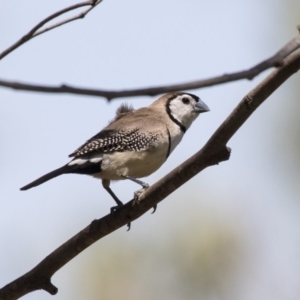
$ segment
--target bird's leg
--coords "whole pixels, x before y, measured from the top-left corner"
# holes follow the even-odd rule
[[[122,177],[130,180],[142,186],[143,187],[142,189],[135,192],[134,193],[134,198],[133,205],[135,204],[139,204],[139,197],[142,192],[150,186],[146,183],[142,181],[137,179],[130,176],[124,175],[122,175]]]
[[[123,175],[121,176],[132,181],[142,186],[143,187],[142,189],[135,192],[134,193],[134,198],[133,205],[135,204],[139,204],[139,197],[142,192],[146,189],[149,188],[149,184],[146,183],[142,181],[137,179],[130,176],[127,176]],[[153,205],[153,210],[152,214],[156,211],[157,207],[157,205],[155,205],[154,207]]]
[[[111,181],[103,179],[102,182],[102,184],[106,191],[111,195],[115,202],[116,202],[117,206],[115,206],[111,207],[111,213],[115,212],[116,210],[124,205],[118,198],[110,188],[109,186]],[[131,223],[130,221],[127,225],[128,229],[126,230],[129,231],[131,227]]]
[[[144,188],[142,189],[146,189],[150,186],[148,184],[142,181],[130,176],[122,175],[122,177],[130,180],[142,186]]]
[[[102,184],[104,188],[111,196],[114,200],[116,202],[117,206],[115,206],[111,207],[111,212],[115,211],[117,208],[123,206],[123,204],[114,193],[110,188],[109,185],[110,185],[110,181],[105,179],[103,179],[102,182]]]

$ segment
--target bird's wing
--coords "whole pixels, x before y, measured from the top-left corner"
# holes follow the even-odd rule
[[[118,111],[115,119],[105,128],[90,139],[75,151],[68,156],[71,157],[77,157],[94,152],[100,152],[105,153],[117,151],[142,151],[147,149],[160,138],[162,133],[160,128],[165,127],[165,124],[161,122],[161,118],[158,112],[153,112],[148,108],[143,108],[132,111],[131,108],[121,107],[123,109]]]
[[[68,156],[71,157],[78,157],[89,153],[96,152],[100,152],[105,153],[117,151],[142,151],[148,148],[151,143],[155,141],[158,137],[158,133],[150,133],[142,132],[137,128],[134,128],[126,130],[118,130],[104,129],[89,140],[75,151]]]

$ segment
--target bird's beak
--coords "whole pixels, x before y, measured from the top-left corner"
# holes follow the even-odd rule
[[[196,104],[194,108],[194,112],[201,113],[210,111],[209,107],[200,99],[199,100]]]

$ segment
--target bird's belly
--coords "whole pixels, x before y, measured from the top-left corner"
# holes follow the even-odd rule
[[[116,152],[109,154],[104,154],[103,159],[101,165],[101,172],[93,176],[104,179],[112,180],[116,180],[125,179],[121,176],[130,176],[136,178],[146,177],[154,172],[164,163],[166,159],[166,155],[165,151],[154,151],[156,152],[144,151],[137,152],[131,151],[126,151],[122,152]]]

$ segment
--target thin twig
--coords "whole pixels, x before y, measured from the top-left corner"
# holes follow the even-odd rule
[[[0,299],[16,299],[30,292],[40,289],[44,289],[53,295],[57,293],[57,289],[51,282],[51,277],[61,268],[67,263],[88,247],[100,239],[128,223],[133,221],[138,218],[164,199],[174,191],[201,171],[208,167],[229,159],[230,152],[226,145],[231,138],[259,106],[283,83],[291,76],[300,69],[300,50],[285,59],[281,67],[274,71],[254,89],[244,97],[238,105],[212,136],[203,148],[194,155],[163,178],[143,192],[140,197],[140,204],[133,205],[132,200],[112,214],[107,215],[100,219],[94,221],[88,226],[54,251],[29,272],[10,283],[0,290]]]
[[[70,18],[57,23],[51,26],[44,29],[40,30],[35,33],[33,37],[35,37],[46,32],[63,25],[69,23],[78,19],[82,19],[83,18],[97,5],[101,2],[102,2],[102,0],[98,1],[95,2],[95,4],[84,11]]]
[[[247,70],[219,76],[207,79],[185,83],[166,86],[128,90],[114,91],[73,87],[69,85],[53,86],[48,86],[15,82],[4,80],[0,80],[0,86],[18,90],[51,93],[64,93],[82,95],[104,97],[109,101],[115,98],[140,96],[147,95],[152,96],[165,93],[182,90],[187,90],[201,88],[215,85],[239,80],[244,79],[248,79],[250,80],[265,70],[272,67],[277,67],[281,65],[283,61],[283,59],[300,47],[300,34],[289,42],[274,55],[268,59]]]
[[[39,35],[55,28],[62,25],[78,19],[82,18],[89,13],[90,9],[91,10],[100,3],[103,1],[101,0],[93,1],[89,1],[81,2],[63,9],[49,16],[41,21],[36,25],[26,34],[16,42],[8,48],[1,53],[0,54],[0,60],[13,51],[28,41],[35,37]],[[84,6],[90,6],[87,10],[83,12],[76,16],[67,19],[51,26],[47,28],[39,30],[41,28],[47,23],[52,20],[66,13]]]

